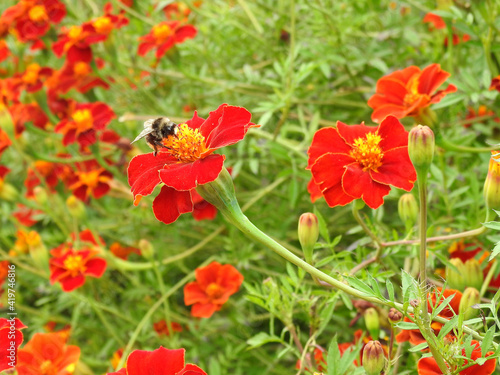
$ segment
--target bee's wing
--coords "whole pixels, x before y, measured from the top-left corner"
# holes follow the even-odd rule
[[[141,132],[131,143],[131,144],[141,139],[152,132],[153,130],[152,125],[154,121],[155,120],[146,120],[148,121],[144,122],[144,128]]]

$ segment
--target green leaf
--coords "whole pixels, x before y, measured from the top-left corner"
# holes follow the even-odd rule
[[[328,231],[328,228],[325,220],[319,211],[315,206],[314,208],[314,214],[317,216],[318,220],[319,227],[319,231],[321,235],[326,241],[328,243],[330,243],[330,239]]]
[[[395,326],[404,330],[409,330],[418,329],[418,326],[414,323],[410,322],[406,322],[402,321],[395,324]]]
[[[454,316],[454,317],[444,324],[440,331],[438,335],[438,339],[440,340],[444,338],[457,324],[459,317],[460,316]]]
[[[348,281],[349,285],[356,289],[357,290],[362,292],[370,296],[374,296],[375,294],[373,290],[366,284],[362,281],[354,277],[348,276],[344,276],[344,278]]]
[[[499,242],[497,243],[496,243],[494,248],[493,249],[488,261],[489,262],[491,261],[500,254],[500,242]]]
[[[327,363],[328,375],[342,375],[339,371],[340,361],[341,355],[338,346],[337,339],[337,335],[335,335],[331,342],[329,346],[327,357]]]
[[[261,346],[267,343],[276,342],[282,342],[282,340],[278,337],[273,335],[273,336],[270,335],[265,332],[261,332],[247,340],[247,344],[250,345],[250,349],[256,348]]]
[[[455,294],[446,298],[438,307],[433,310],[431,315],[431,319],[434,319],[442,310],[448,306],[449,306],[450,301],[452,300],[455,295]]]
[[[422,343],[409,349],[410,352],[420,352],[422,350],[427,348],[428,346],[427,342],[423,342],[425,343]]]
[[[481,344],[481,349],[482,357],[486,357],[485,356],[489,349],[493,341],[494,333],[495,333],[496,325],[493,325],[486,333]]]
[[[500,232],[500,222],[494,221],[489,221],[491,222],[486,222],[481,225],[485,226],[485,227],[490,229],[499,230]]]
[[[388,293],[389,299],[390,301],[394,302],[395,300],[395,296],[394,287],[390,279],[387,279],[386,282],[386,288]]]

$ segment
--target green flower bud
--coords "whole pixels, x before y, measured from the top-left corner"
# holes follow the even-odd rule
[[[409,156],[416,170],[423,170],[427,171],[432,162],[434,151],[435,140],[433,131],[427,126],[418,125],[412,129],[409,133],[408,150]]]
[[[46,191],[43,187],[39,186],[36,186],[33,190],[33,192],[35,199],[37,203],[43,206],[47,201],[48,200],[48,196]]]
[[[367,374],[368,375],[379,375],[385,366],[385,357],[384,352],[382,346],[379,341],[369,341],[363,349],[363,354],[362,358],[363,362],[363,366]]]
[[[500,210],[500,153],[492,150],[492,155],[490,159],[488,173],[485,182],[483,190],[483,194],[487,209],[493,209]]]
[[[138,248],[140,249],[141,253],[141,255],[145,257],[146,259],[151,260],[153,259],[155,252],[155,250],[153,246],[150,242],[145,239],[141,239],[138,244]]]
[[[15,201],[18,196],[18,192],[16,188],[12,185],[8,183],[6,183],[0,179],[0,200],[13,201]]]
[[[401,219],[405,225],[410,227],[414,225],[417,221],[419,210],[418,204],[413,194],[407,193],[401,196],[398,202],[398,212]]]
[[[449,261],[457,270],[453,269],[451,266],[447,265],[446,270],[446,278],[450,287],[462,291],[467,287],[472,287],[477,289],[481,289],[484,278],[479,262],[475,259],[468,259],[465,263],[458,258],[454,258]]]
[[[480,303],[480,294],[477,288],[469,287],[465,289],[460,302],[459,309],[460,314],[464,314],[464,319],[466,320],[474,318],[478,313],[478,309],[473,309],[475,308],[471,307],[479,303]]]
[[[73,195],[70,195],[66,200],[66,205],[70,215],[78,219],[83,219],[86,215],[86,211],[84,203]]]
[[[372,307],[371,307],[367,309],[366,310],[364,314],[365,324],[368,331],[369,331],[372,338],[377,339],[379,335],[380,327],[379,315],[376,309]]]
[[[449,261],[451,265],[446,264],[445,276],[448,283],[448,287],[459,290],[461,291],[465,289],[465,282],[464,278],[465,268],[464,264],[461,259],[457,258],[453,258]]]
[[[49,255],[48,251],[46,247],[43,243],[39,233],[33,231],[29,231],[27,238],[27,243],[29,248],[29,252],[32,259],[37,268],[46,270],[48,273],[49,267]]]
[[[298,226],[298,237],[307,262],[311,264],[313,253],[314,247],[318,239],[319,235],[319,229],[318,218],[312,213],[305,213],[300,216]]]

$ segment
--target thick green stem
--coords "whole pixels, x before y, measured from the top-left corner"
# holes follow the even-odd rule
[[[420,273],[420,279],[421,283],[425,287],[427,281],[426,272],[426,252],[427,248],[426,244],[427,228],[427,181],[426,170],[425,173],[417,172],[417,176],[419,195],[420,215],[419,230],[420,252],[419,250]]]

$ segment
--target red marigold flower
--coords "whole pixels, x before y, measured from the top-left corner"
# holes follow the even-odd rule
[[[473,108],[472,107],[468,107],[468,112],[465,118],[467,120],[473,120],[478,117],[487,116],[495,117],[495,112],[491,110],[490,110],[484,105],[480,105],[477,111]],[[474,122],[469,122],[471,123],[465,123],[462,125],[466,128],[472,127],[473,123]],[[497,117],[493,119],[496,122],[500,122],[500,118]]]
[[[116,15],[111,14],[112,10],[112,3],[107,3],[104,7],[105,15],[95,19],[90,22],[95,29],[96,33],[103,35],[107,38],[110,33],[115,29],[121,28],[129,24],[129,20],[123,15],[123,11]]]
[[[197,33],[197,29],[192,25],[188,24],[182,25],[177,21],[165,21],[154,26],[148,34],[140,38],[141,42],[138,48],[138,54],[141,56],[145,56],[151,49],[156,48],[156,58],[159,59],[171,48],[176,44],[182,43],[187,39],[191,39],[195,37]]]
[[[7,59],[11,54],[10,50],[5,40],[1,40],[0,38],[0,62],[1,62]]]
[[[336,128],[324,128],[317,131],[314,136],[311,146],[308,151],[309,161],[307,169],[311,170],[315,184],[318,185],[329,206],[345,205],[361,197],[368,206],[375,209],[382,205],[384,196],[388,194],[391,189],[390,184],[410,192],[416,179],[416,173],[408,155],[408,133],[400,122],[393,116],[388,116],[376,127],[361,125],[347,125],[339,121]]]
[[[424,17],[422,22],[432,24],[435,30],[436,29],[442,29],[446,28],[446,24],[444,20],[439,16],[430,12],[424,16]]]
[[[416,66],[411,66],[402,70],[396,71],[378,80],[376,87],[376,93],[369,99],[368,104],[374,111],[371,117],[373,121],[378,122],[382,121],[387,115],[392,115],[399,119],[408,116],[417,116],[424,109],[431,105],[440,101],[449,93],[455,92],[457,90],[455,86],[450,84],[443,90],[436,91],[446,80],[450,75],[450,73],[443,71],[439,64],[432,64],[421,70]]]
[[[428,311],[431,312],[433,308],[442,303],[447,298],[454,295],[448,306],[447,306],[437,315],[449,319],[458,314],[462,295],[460,291],[452,289],[448,289],[442,290],[442,288],[437,288],[437,290],[432,293],[428,294]],[[426,341],[425,340],[418,329],[414,329],[410,330],[402,330],[396,337],[396,341],[400,343],[403,342],[408,341],[413,345],[418,345]],[[436,335],[438,334],[443,324],[433,321],[430,326],[434,329]],[[412,321],[405,316],[404,321],[407,322],[411,322]],[[442,294],[438,304],[436,301],[442,291]]]
[[[85,246],[78,250],[74,250],[71,243],[64,243],[56,248],[51,250],[52,257],[49,262],[50,270],[50,279],[51,283],[60,282],[64,292],[69,292],[82,286],[85,282],[85,276],[100,278],[105,271],[107,264],[105,260],[96,256],[99,252],[92,247]]]
[[[5,10],[0,18],[0,22],[5,23],[14,28],[16,37],[17,36],[21,42],[36,41],[46,34],[49,29],[51,24],[59,24],[66,14],[66,7],[60,0],[20,0],[17,4]]]
[[[20,135],[24,132],[25,128],[25,124],[31,122],[34,126],[39,128],[45,130],[49,122],[49,118],[36,102],[29,104],[18,103],[14,104],[8,108],[14,124],[16,137]]]
[[[495,90],[500,91],[500,75],[494,77],[491,82],[489,89],[490,90]]]
[[[0,157],[2,154],[12,143],[6,132],[4,130],[0,128]]]
[[[74,106],[71,113],[71,118],[64,119],[55,126],[55,131],[64,135],[62,143],[66,146],[72,143],[78,142],[82,148],[92,145],[97,141],[96,132],[104,130],[106,127],[116,115],[110,107],[104,103],[100,102],[92,103],[79,103]]]
[[[487,360],[483,365],[476,364],[458,373],[461,375],[491,375],[495,371],[496,365],[496,359]],[[419,359],[417,367],[419,375],[441,375],[443,374],[433,356]],[[474,347],[470,359],[474,361],[482,357],[480,343],[473,339],[471,343]],[[486,357],[490,356],[495,353],[492,351],[486,352]],[[464,360],[463,366],[467,365],[470,361]],[[462,355],[466,356],[465,348],[462,351]]]
[[[73,345],[67,345],[65,339],[58,333],[35,333],[31,340],[21,349],[18,352],[18,357],[17,370],[19,375],[28,374],[47,374],[49,373],[61,375],[69,375],[73,373],[80,356],[80,348]]]
[[[137,205],[142,197],[151,194],[157,185],[161,183],[165,184],[153,203],[153,210],[157,219],[167,224],[174,222],[181,214],[193,211],[192,190],[198,185],[202,185],[215,180],[223,168],[224,156],[212,152],[222,147],[234,144],[242,140],[249,128],[258,126],[250,122],[251,114],[244,108],[224,104],[210,114],[206,120],[199,117],[196,112],[191,120],[179,125],[177,137],[168,137],[163,140],[164,148],[160,148],[157,156],[152,153],[135,156],[131,161],[128,168],[128,179],[134,198],[134,204]]]
[[[130,254],[134,253],[139,255],[141,254],[140,249],[130,246],[123,246],[119,243],[118,242],[114,242],[109,248],[112,254],[118,258],[126,260]]]
[[[12,215],[17,219],[19,223],[27,227],[30,227],[36,224],[40,219],[36,217],[44,213],[43,211],[31,208],[26,206],[22,204],[17,204],[17,208]]]
[[[200,368],[193,364],[185,364],[185,349],[168,349],[161,347],[153,351],[135,350],[127,357],[126,367],[116,372],[109,373],[106,375],[148,375],[152,374],[165,375],[208,375]]]
[[[91,23],[85,23],[79,26],[72,26],[60,35],[57,41],[52,44],[52,49],[58,58],[65,54],[69,63],[73,64],[80,61],[88,63],[92,61],[93,55],[90,45],[100,42],[106,39],[108,35],[99,34]]]
[[[191,316],[208,318],[212,316],[215,311],[219,311],[224,303],[227,302],[230,296],[238,291],[243,281],[243,275],[235,268],[231,265],[222,265],[215,261],[205,267],[196,269],[195,272],[196,281],[188,283],[184,288],[184,301],[186,306],[193,305],[191,312]]]
[[[109,89],[110,85],[100,78],[92,74],[92,68],[90,64],[82,61],[78,61],[73,64],[67,62],[60,70],[55,72],[51,79],[47,81],[47,85],[52,92],[53,93],[60,93],[65,94],[73,88],[81,93],[85,93],[95,87],[101,87],[105,89]]]
[[[192,214],[193,218],[197,221],[206,220],[213,220],[217,215],[217,209],[213,205],[208,202],[197,193],[196,190],[191,190],[191,197],[193,204],[193,209]]]
[[[68,187],[76,197],[85,202],[87,202],[90,197],[91,196],[98,199],[105,195],[110,189],[109,181],[114,177],[110,172],[101,167],[95,160],[90,160],[77,164],[77,170],[72,177],[68,181]]]
[[[321,372],[327,371],[326,370],[326,366],[327,364],[324,355],[327,352],[322,348],[317,347],[315,348],[314,349],[314,360],[312,364],[314,365],[314,369],[316,369]],[[301,368],[302,364],[301,359],[297,360],[295,368],[298,370]],[[306,371],[312,371],[312,370],[306,367],[303,369]],[[345,350],[341,350],[341,357],[342,355]],[[340,350],[342,344],[337,345],[338,346]],[[307,356],[310,357],[309,353]]]
[[[161,335],[170,336],[170,330],[171,329],[174,332],[182,332],[182,327],[179,323],[175,322],[171,322],[170,326],[172,327],[170,328],[168,327],[165,320],[161,320],[153,324],[153,327],[157,334],[161,336]]]
[[[12,369],[19,364],[18,358],[13,361],[9,358],[11,351],[18,353],[18,347],[22,344],[23,340],[23,334],[20,330],[28,327],[22,323],[18,318],[13,318],[12,320],[4,318],[0,318],[0,371]],[[10,349],[11,345],[11,342],[15,342],[14,343],[15,350]],[[15,327],[13,331],[11,329],[11,327]],[[12,337],[12,331],[14,333],[14,337]],[[14,366],[9,365],[13,362]]]
[[[19,91],[25,90],[30,93],[36,92],[40,90],[43,86],[44,81],[53,74],[53,69],[48,67],[42,67],[36,63],[32,63],[27,66],[25,72],[19,73],[13,76],[13,84],[11,88],[14,90]]]

